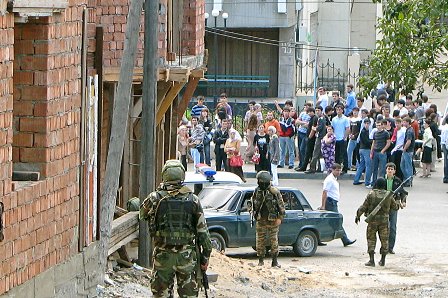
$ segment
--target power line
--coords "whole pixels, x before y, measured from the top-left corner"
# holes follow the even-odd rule
[[[322,3],[327,3],[328,5],[333,4],[351,4],[355,1],[353,0],[336,1],[330,0],[325,1],[321,0],[305,0],[301,1],[301,0],[296,1],[292,0],[286,0],[282,1],[262,1],[264,2],[256,1],[224,1],[220,2],[224,5],[225,4],[230,5],[251,4],[302,4],[307,3],[311,4]],[[372,1],[366,0],[368,1],[362,1],[356,2],[353,4],[361,4],[378,5]],[[215,3],[210,1],[206,1],[206,5],[212,5]]]
[[[318,48],[322,51],[346,51],[355,50],[354,48],[340,47],[335,46],[313,45],[301,44],[301,43],[285,41],[272,40],[245,34],[229,31],[216,28],[216,30],[210,27],[206,27],[206,32],[229,38],[250,42],[268,45],[280,47],[285,48],[295,48],[293,49],[302,48],[307,48],[313,50]],[[364,48],[356,48],[357,51],[371,52],[372,50]],[[232,36],[231,34],[236,35],[238,36]],[[219,31],[223,32],[225,33],[220,33]],[[241,35],[243,37],[237,37]]]

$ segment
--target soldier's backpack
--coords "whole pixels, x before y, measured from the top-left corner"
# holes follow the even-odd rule
[[[157,241],[162,242],[167,245],[184,245],[194,243],[196,232],[197,219],[194,217],[197,212],[197,206],[193,199],[193,194],[191,193],[185,195],[171,196],[167,191],[157,191],[156,208],[150,217],[149,228],[151,236],[157,239]]]

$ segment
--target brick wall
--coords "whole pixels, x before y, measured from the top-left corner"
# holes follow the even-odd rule
[[[12,155],[12,149],[11,145],[12,141],[12,120],[13,100],[12,96],[13,90],[13,34],[13,18],[10,14],[4,16],[0,16],[0,198],[11,193],[11,187],[12,165],[11,159]],[[2,254],[2,250],[0,246],[0,257]]]
[[[203,54],[205,46],[204,42],[205,40],[205,0],[190,0],[188,1],[184,1],[184,17],[183,26],[184,30],[182,32],[182,46],[183,54],[190,55],[198,55]]]
[[[21,284],[78,253],[79,189],[79,150],[81,87],[81,61],[82,7],[73,0],[65,12],[51,17],[32,19],[27,23],[13,25],[14,20],[11,14],[0,18],[0,85],[0,127],[1,137],[6,132],[6,138],[0,137],[0,176],[2,199],[5,205],[5,239],[0,245],[0,295],[11,288]],[[16,168],[38,170],[41,174],[41,181],[14,183],[15,189],[11,191],[11,160]],[[13,43],[15,56],[12,64],[12,50]],[[2,86],[7,82],[10,87]]]
[[[118,67],[120,66],[123,53],[125,32],[129,5],[129,0],[97,0],[96,3],[89,1],[89,35],[90,39],[89,43],[90,61],[92,61],[95,44],[94,36],[95,26],[104,26],[104,58],[103,67]],[[198,55],[204,53],[205,15],[205,0],[184,0],[184,20],[181,26],[182,30],[182,55]],[[167,46],[167,0],[160,0],[159,33],[159,41],[158,45],[160,57],[166,58]],[[143,31],[144,17],[142,13],[140,28],[136,66],[142,67],[143,63],[143,53],[144,35]]]

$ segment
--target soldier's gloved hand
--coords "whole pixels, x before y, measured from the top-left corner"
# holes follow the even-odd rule
[[[355,222],[357,225],[360,221],[360,219],[357,215],[355,218]]]
[[[207,271],[208,266],[208,262],[204,264],[201,264],[200,266],[202,271],[205,271],[203,272]]]

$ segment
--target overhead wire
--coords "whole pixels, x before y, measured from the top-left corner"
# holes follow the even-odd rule
[[[354,51],[352,50],[367,52],[371,52],[372,50],[364,48],[352,48],[331,46],[319,45],[310,45],[287,41],[281,41],[268,39],[250,35],[225,30],[217,29],[219,28],[206,27],[206,32],[229,38],[249,42],[274,46],[285,48],[295,48],[293,49],[302,48],[307,48],[312,50],[317,49],[321,51]],[[221,34],[219,31],[226,32]],[[237,36],[230,35],[232,34]],[[244,37],[237,37],[242,36]]]
[[[319,3],[336,4],[351,4],[355,1],[353,0],[346,0],[342,1],[334,0],[335,1],[329,0],[328,1],[322,0],[301,0],[293,1],[295,0],[273,1],[265,1],[261,2],[253,1],[234,1],[230,0],[228,1],[221,1],[220,4],[224,5],[224,4],[228,5],[255,4],[302,4],[306,3],[313,4]],[[373,5],[378,4],[368,0],[367,1],[363,1],[355,2],[355,4],[368,4]],[[206,5],[213,5],[214,3],[215,2],[209,1],[205,1]]]

